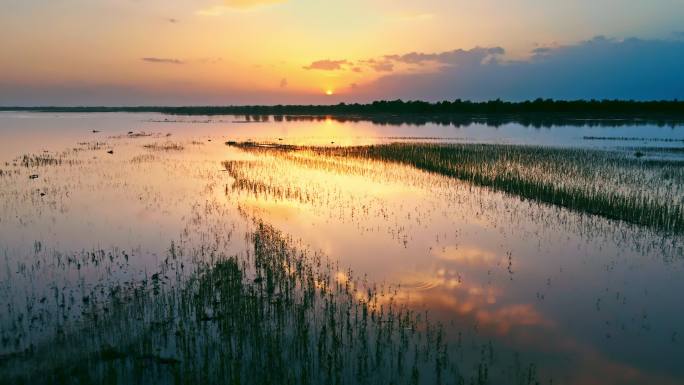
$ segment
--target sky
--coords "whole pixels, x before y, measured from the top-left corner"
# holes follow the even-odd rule
[[[0,0],[0,105],[170,105],[281,104],[363,102],[380,99],[470,100],[552,98],[684,99],[684,0],[222,0]]]

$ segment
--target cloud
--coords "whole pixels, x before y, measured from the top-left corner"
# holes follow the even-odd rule
[[[377,60],[373,59],[369,59],[371,60],[364,61],[368,66],[377,72],[392,72],[394,69],[394,64],[392,61],[385,59]]]
[[[221,57],[208,57],[206,58],[201,58],[196,60],[197,63],[204,64],[215,64],[223,62],[223,58]]]
[[[534,50],[527,60],[510,61],[502,59],[503,49],[498,47],[451,51],[439,53],[412,53],[401,55],[388,55],[388,60],[404,63],[419,64],[427,62],[438,62],[446,65],[437,70],[418,73],[392,73],[366,85],[359,85],[356,95],[365,95],[364,99],[393,98],[438,100],[459,98],[481,100],[500,98],[510,100],[532,99],[537,97],[567,99],[590,98],[659,99],[684,98],[684,71],[680,70],[684,59],[684,40],[645,40],[633,38],[621,40],[598,37],[590,40],[571,45],[548,47]]]
[[[170,23],[175,24],[181,22],[177,19],[173,18],[167,18],[166,20]]]
[[[552,49],[548,47],[538,47],[540,48],[535,48],[532,52],[533,54],[538,55],[542,55],[547,54],[552,52]]]
[[[201,16],[213,16],[211,17],[219,16],[223,15],[226,11],[227,7],[220,5],[216,5],[208,8],[204,8],[196,11],[195,14]]]
[[[380,59],[376,59],[360,60],[357,65],[357,66],[352,68],[352,71],[357,72],[361,72],[360,66],[365,66],[369,67],[377,72],[392,72],[394,69],[394,63],[388,57],[384,57]]]
[[[302,67],[307,70],[319,70],[330,71],[341,70],[346,65],[350,64],[346,59],[340,60],[332,60],[327,59],[323,60],[313,61],[310,65]]]
[[[379,58],[364,59],[354,63],[347,60],[330,60],[328,59],[316,61],[302,68],[309,70],[313,69],[330,71],[347,69],[347,65],[351,66],[350,70],[357,73],[362,72],[362,67],[368,67],[377,72],[393,72],[397,64],[406,65],[415,65],[436,64],[444,66],[476,66],[484,63],[498,60],[499,57],[505,53],[504,49],[500,47],[495,47],[487,48],[478,47],[468,50],[458,49],[449,51],[434,53],[425,53],[413,52],[405,54],[398,54],[386,55]]]
[[[145,57],[140,60],[150,63],[171,64],[184,64],[184,61],[178,59],[168,58],[149,57]]]
[[[285,2],[289,0],[224,0],[222,4],[216,5],[206,8],[201,9],[195,12],[198,16],[220,16],[231,10],[250,10],[270,5],[273,5]]]
[[[154,57],[145,57],[140,59],[147,63],[170,64],[174,64],[178,65],[185,64],[206,64],[204,65],[221,63],[224,59],[220,57],[212,57],[192,59],[184,60],[172,58]]]
[[[394,64],[388,61],[384,61],[382,62],[378,62],[371,65],[371,66],[375,71],[380,72],[389,72],[393,71],[394,67]]]
[[[499,47],[485,48],[477,47],[469,50],[458,49],[439,53],[422,53],[414,52],[402,55],[387,55],[386,59],[408,64],[423,64],[427,62],[431,62],[449,65],[465,65],[480,64],[487,59],[492,58],[498,55],[503,55],[505,52],[503,48]]]

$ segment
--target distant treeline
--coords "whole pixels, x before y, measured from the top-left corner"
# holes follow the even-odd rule
[[[423,101],[376,101],[368,104],[302,105],[256,105],[234,106],[192,106],[176,107],[162,106],[108,107],[0,107],[0,110],[48,112],[153,112],[174,115],[231,115],[318,116],[335,116],[351,120],[371,120],[377,123],[413,123],[418,124],[432,122],[447,124],[465,124],[480,120],[492,120],[504,123],[514,121],[543,126],[575,119],[589,120],[620,119],[636,120],[640,119],[663,124],[670,124],[674,121],[684,123],[684,101],[578,100],[572,101],[545,99],[537,99],[532,101],[510,102],[499,100],[477,102],[460,100],[431,103]]]
[[[628,116],[653,115],[671,115],[684,116],[684,101],[638,101],[616,100],[578,100],[572,101],[545,99],[537,99],[533,101],[509,102],[498,100],[476,102],[458,99],[454,101],[444,101],[432,103],[423,101],[377,101],[367,104],[351,104],[341,103],[333,105],[255,105],[233,106],[195,106],[173,107],[166,106],[76,107],[0,107],[0,110],[60,112],[156,112],[169,114],[186,115],[256,114],[268,114],[272,115],[295,114],[315,115],[324,114],[561,114],[599,116],[605,115]]]

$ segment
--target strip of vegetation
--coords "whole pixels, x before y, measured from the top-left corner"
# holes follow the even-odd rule
[[[233,106],[190,106],[180,107],[158,106],[132,106],[110,107],[99,106],[85,107],[58,107],[52,106],[36,107],[0,106],[0,111],[71,112],[152,112],[176,115],[253,115],[296,116],[300,115],[319,116],[335,116],[346,119],[372,120],[389,124],[406,122],[416,124],[423,124],[427,122],[442,124],[465,124],[485,120],[501,124],[508,122],[518,122],[528,125],[546,126],[580,120],[589,120],[590,124],[611,125],[626,124],[620,121],[626,119],[634,123],[674,124],[684,122],[684,101],[575,100],[571,101],[546,99],[518,102],[510,102],[495,100],[477,102],[460,100],[444,101],[433,103],[422,101],[377,101],[366,104],[350,103],[341,103],[334,105],[255,105]]]
[[[668,143],[673,142],[684,142],[684,139],[674,138],[655,138],[633,137],[617,137],[613,136],[609,137],[603,136],[584,136],[583,139],[585,140],[608,141],[628,141],[651,142],[664,142]]]
[[[623,153],[584,149],[569,149],[526,146],[479,144],[415,144],[399,143],[384,145],[341,147],[258,146],[253,143],[235,144],[245,150],[258,151],[295,151],[304,149],[328,156],[349,156],[404,163],[420,169],[460,179],[476,185],[490,188],[541,202],[557,205],[581,212],[650,227],[662,231],[684,233],[684,162],[673,160],[650,160]]]
[[[161,143],[154,142],[154,143],[144,145],[143,147],[149,150],[156,151],[180,151],[184,150],[184,146],[179,143],[171,142],[167,142]]]
[[[504,114],[556,113],[569,114],[581,116],[606,114],[611,115],[636,116],[652,114],[684,115],[684,101],[584,100],[564,100],[542,99],[518,102],[508,102],[501,99],[479,102],[458,99],[453,101],[428,102],[422,101],[383,100],[365,104],[353,103],[349,104],[341,103],[334,105],[264,105],[222,106],[188,106],[180,107],[158,106],[132,106],[110,107],[99,106],[85,107],[57,107],[53,106],[35,107],[0,107],[0,111],[87,112],[159,112],[172,114],[197,115],[260,113],[269,114],[293,114],[380,113],[414,113]]]

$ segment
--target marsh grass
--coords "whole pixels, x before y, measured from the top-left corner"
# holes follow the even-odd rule
[[[672,138],[659,138],[637,137],[613,136],[583,136],[583,140],[600,141],[629,141],[652,142],[664,142],[669,143],[684,142],[684,139]]]
[[[143,147],[149,150],[156,151],[180,151],[184,150],[184,146],[182,144],[168,141],[163,143],[157,143],[157,142],[144,145]]]
[[[515,195],[524,198],[568,208],[580,212],[649,227],[662,231],[680,233],[684,230],[684,162],[673,160],[640,159],[623,153],[583,149],[571,149],[525,146],[481,144],[418,144],[398,143],[383,145],[344,147],[328,147],[262,146],[252,143],[234,144],[247,151],[270,152],[288,152],[307,151],[330,157],[344,158],[349,157],[394,162],[410,165],[419,169],[459,179],[480,186]]]
[[[675,147],[626,147],[625,150],[630,150],[635,152],[637,151],[649,153],[656,153],[679,154],[684,154],[684,147]]]
[[[66,165],[73,165],[78,164],[78,160],[68,157],[68,153],[56,154],[45,153],[41,154],[26,154],[14,160],[13,164],[19,166],[26,168],[31,168]]]
[[[130,160],[131,163],[138,164],[142,163],[151,162],[158,160],[156,156],[153,154],[148,153],[146,154],[142,154],[133,156]]]

